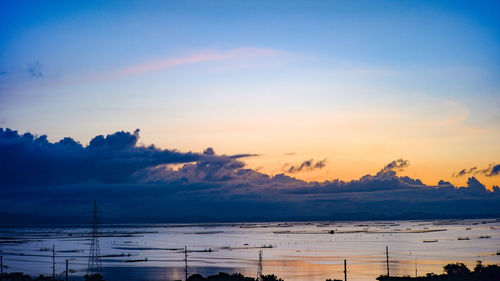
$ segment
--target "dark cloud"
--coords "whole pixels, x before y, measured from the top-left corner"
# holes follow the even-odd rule
[[[251,154],[247,153],[245,154],[237,154],[229,156],[231,158],[235,159],[240,158],[244,158],[249,157],[260,156],[257,154]],[[213,148],[209,147],[210,148],[205,149],[203,153],[205,155],[215,155],[215,150],[214,152]]]
[[[76,214],[88,209],[90,203],[96,198],[107,212],[127,216],[182,217],[186,216],[209,217],[262,217],[267,218],[307,216],[314,217],[339,213],[352,213],[367,212],[382,215],[392,215],[407,212],[422,212],[438,214],[474,214],[497,213],[500,202],[500,188],[495,187],[490,191],[474,177],[470,177],[466,186],[457,187],[442,179],[437,185],[426,185],[421,180],[397,175],[396,171],[408,166],[408,161],[400,159],[390,162],[374,175],[366,175],[356,180],[344,181],[338,179],[320,182],[306,182],[284,174],[271,176],[245,167],[241,159],[254,154],[218,155],[211,147],[200,153],[160,149],[154,146],[138,145],[139,132],[118,132],[105,136],[95,136],[86,147],[69,137],[56,142],[49,142],[46,136],[34,136],[29,133],[23,134],[7,129],[0,129],[0,186],[2,193],[0,200],[0,211],[23,212],[27,213],[42,209],[49,214],[57,215]],[[294,169],[306,169],[324,166],[324,161],[315,162],[311,160],[300,164]],[[494,174],[497,168],[492,164],[489,173]]]
[[[303,162],[299,165],[292,165],[286,164],[284,167],[284,171],[288,173],[297,173],[303,171],[309,171],[317,169],[322,169],[326,164],[326,159],[321,160],[316,162],[312,159]]]
[[[230,156],[217,156],[214,154],[209,154],[205,153],[195,161],[197,162],[184,164],[180,169],[176,170],[167,166],[156,166],[149,169],[145,170],[142,179],[147,182],[153,181],[156,182],[178,182],[189,183],[212,182],[226,182],[234,180],[238,177],[238,170],[244,167],[244,163],[235,159]]]
[[[253,157],[260,156],[259,154],[252,154],[247,153],[243,154],[239,154],[231,155],[230,157],[234,159],[241,158]]]
[[[39,62],[35,62],[37,63],[29,64],[28,67],[28,73],[33,77],[40,78],[44,76],[41,65]]]
[[[208,147],[210,148],[205,149],[203,153],[203,154],[208,155],[215,155],[215,153],[213,149],[214,148]]]
[[[184,153],[173,150],[162,150],[152,146],[137,146],[139,135],[139,129],[132,133],[122,131],[106,136],[101,135],[94,137],[86,147],[68,137],[54,143],[49,142],[46,135],[37,137],[29,133],[20,134],[16,131],[0,128],[0,165],[3,186],[17,185],[47,185],[88,182],[116,183],[133,181],[135,174],[146,168],[163,164],[184,163],[195,161],[199,159],[202,155],[190,152]]]
[[[454,177],[459,177],[472,174],[475,175],[483,175],[489,177],[496,176],[500,174],[500,164],[496,164],[492,163],[494,164],[490,164],[488,168],[480,169],[478,167],[474,167],[466,169],[463,169],[453,174]]]
[[[494,176],[496,176],[500,174],[500,164],[494,165],[495,164],[490,164],[490,167],[482,171],[484,175],[489,177]]]
[[[442,187],[441,188],[445,187],[449,187],[453,188],[453,186],[450,182],[442,180],[441,179],[438,183],[438,187]]]
[[[383,169],[384,170],[401,170],[409,166],[409,162],[408,160],[404,160],[400,158],[401,159],[399,159],[392,161],[386,165]]]
[[[475,173],[477,171],[477,167],[473,167],[468,169],[463,169],[453,174],[455,175],[452,176],[456,177],[460,177],[466,175]]]

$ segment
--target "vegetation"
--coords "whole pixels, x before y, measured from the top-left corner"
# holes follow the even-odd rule
[[[93,274],[91,275],[85,275],[85,277],[84,275],[85,281],[104,281],[104,279],[102,275],[100,274]]]
[[[244,276],[240,273],[234,273],[230,275],[230,274],[222,272],[218,273],[220,274],[204,277],[199,274],[195,274],[190,276],[187,280],[188,281],[253,281],[257,280],[255,278],[247,277]],[[263,281],[284,281],[274,275],[263,275],[262,278]]]
[[[32,277],[28,275],[24,275],[24,274],[19,272],[15,272],[13,273],[9,273],[5,274],[5,273],[1,276],[1,280],[4,281],[53,281],[52,277],[41,275],[37,277]]]
[[[26,275],[20,272],[15,272],[11,273],[6,273],[1,276],[0,280],[3,281],[59,281],[63,279],[54,279],[50,276],[47,276],[41,275],[37,277],[32,277],[28,275]],[[103,276],[100,274],[94,274],[92,275],[85,275],[84,277],[85,281],[104,281]]]
[[[449,264],[443,267],[445,273],[440,275],[432,273],[427,273],[426,276],[416,277],[412,277],[408,276],[400,277],[379,276],[376,280],[383,281],[411,281],[411,280],[428,281],[496,281],[500,280],[500,266],[496,265],[492,265],[484,266],[481,261],[478,261],[474,269],[474,271],[470,271],[470,269],[462,263],[455,263]]]
[[[478,261],[473,271],[468,268],[462,263],[455,263],[449,264],[443,267],[444,273],[439,275],[432,273],[428,273],[424,276],[416,277],[405,276],[401,277],[385,276],[380,276],[376,279],[379,281],[496,281],[500,280],[500,266],[496,265],[490,265],[484,266],[481,261]],[[256,279],[251,277],[246,277],[239,273],[228,274],[228,273],[221,272],[218,274],[204,277],[199,274],[195,274],[190,276],[186,281],[256,281]],[[1,281],[55,281],[50,277],[41,275],[38,277],[33,277],[17,272],[2,275]],[[99,274],[94,274],[96,275],[84,276],[85,281],[104,281],[103,277]],[[284,280],[274,275],[262,275],[262,281],[282,281]],[[325,281],[342,281],[335,279],[336,280],[328,279]]]

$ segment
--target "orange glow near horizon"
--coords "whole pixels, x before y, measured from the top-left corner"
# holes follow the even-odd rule
[[[437,185],[439,180],[448,181],[458,186],[465,186],[468,176],[452,177],[457,171],[475,166],[485,168],[500,156],[495,139],[500,139],[500,131],[472,127],[464,124],[460,106],[446,101],[442,103],[450,106],[450,114],[429,115],[419,122],[411,121],[417,113],[405,113],[391,109],[378,111],[365,109],[335,113],[319,112],[303,115],[291,113],[285,114],[261,114],[259,118],[249,117],[236,117],[230,120],[216,117],[207,117],[203,121],[185,122],[181,125],[165,126],[161,131],[156,127],[145,128],[142,132],[141,142],[158,144],[162,148],[175,147],[182,151],[202,151],[207,147],[213,147],[218,154],[228,154],[251,153],[260,155],[242,159],[248,167],[270,175],[284,173],[284,165],[299,165],[304,161],[312,159],[316,161],[327,159],[324,168],[286,174],[307,181],[320,181],[336,179],[347,180],[358,179],[365,174],[374,174],[390,161],[402,158],[410,161],[410,166],[397,174],[421,180],[428,185]],[[500,178],[477,175],[469,175],[477,178],[490,189],[494,185],[500,185]],[[168,131],[176,132],[175,136],[169,136]]]

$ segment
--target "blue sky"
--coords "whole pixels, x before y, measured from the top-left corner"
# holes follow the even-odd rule
[[[413,164],[403,173],[421,178],[428,184],[436,184],[439,179],[446,178],[457,184],[465,184],[467,178],[452,178],[453,172],[468,167],[479,166],[486,167],[500,158],[500,91],[500,51],[499,4],[494,1],[273,1],[195,1],[171,2],[159,1],[57,2],[13,1],[0,4],[0,126],[47,135],[53,142],[70,135],[85,145],[94,135],[141,128],[141,141],[165,148],[200,151],[209,146],[224,154],[248,152],[262,155],[246,161],[249,166],[271,175],[282,172],[282,166],[310,159],[328,159],[324,169],[294,175],[305,180],[355,179],[398,157],[408,158]],[[481,178],[489,186],[499,183],[497,178]]]

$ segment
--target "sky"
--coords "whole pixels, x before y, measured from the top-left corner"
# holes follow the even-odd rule
[[[500,22],[498,1],[181,1],[69,1],[3,1],[0,6],[0,128],[17,130],[20,135],[29,132],[36,138],[45,135],[51,145],[68,136],[86,148],[95,136],[140,130],[137,146],[186,153],[201,154],[210,147],[220,156],[247,155],[239,159],[246,169],[272,177],[283,174],[306,183],[340,180],[346,182],[355,181],[368,174],[375,175],[387,164],[399,158],[409,163],[397,171],[397,176],[418,179],[426,186],[437,186],[441,179],[456,187],[468,185],[472,176],[491,190],[500,184],[500,176],[492,172],[500,160]],[[169,163],[180,169],[187,162]]]

